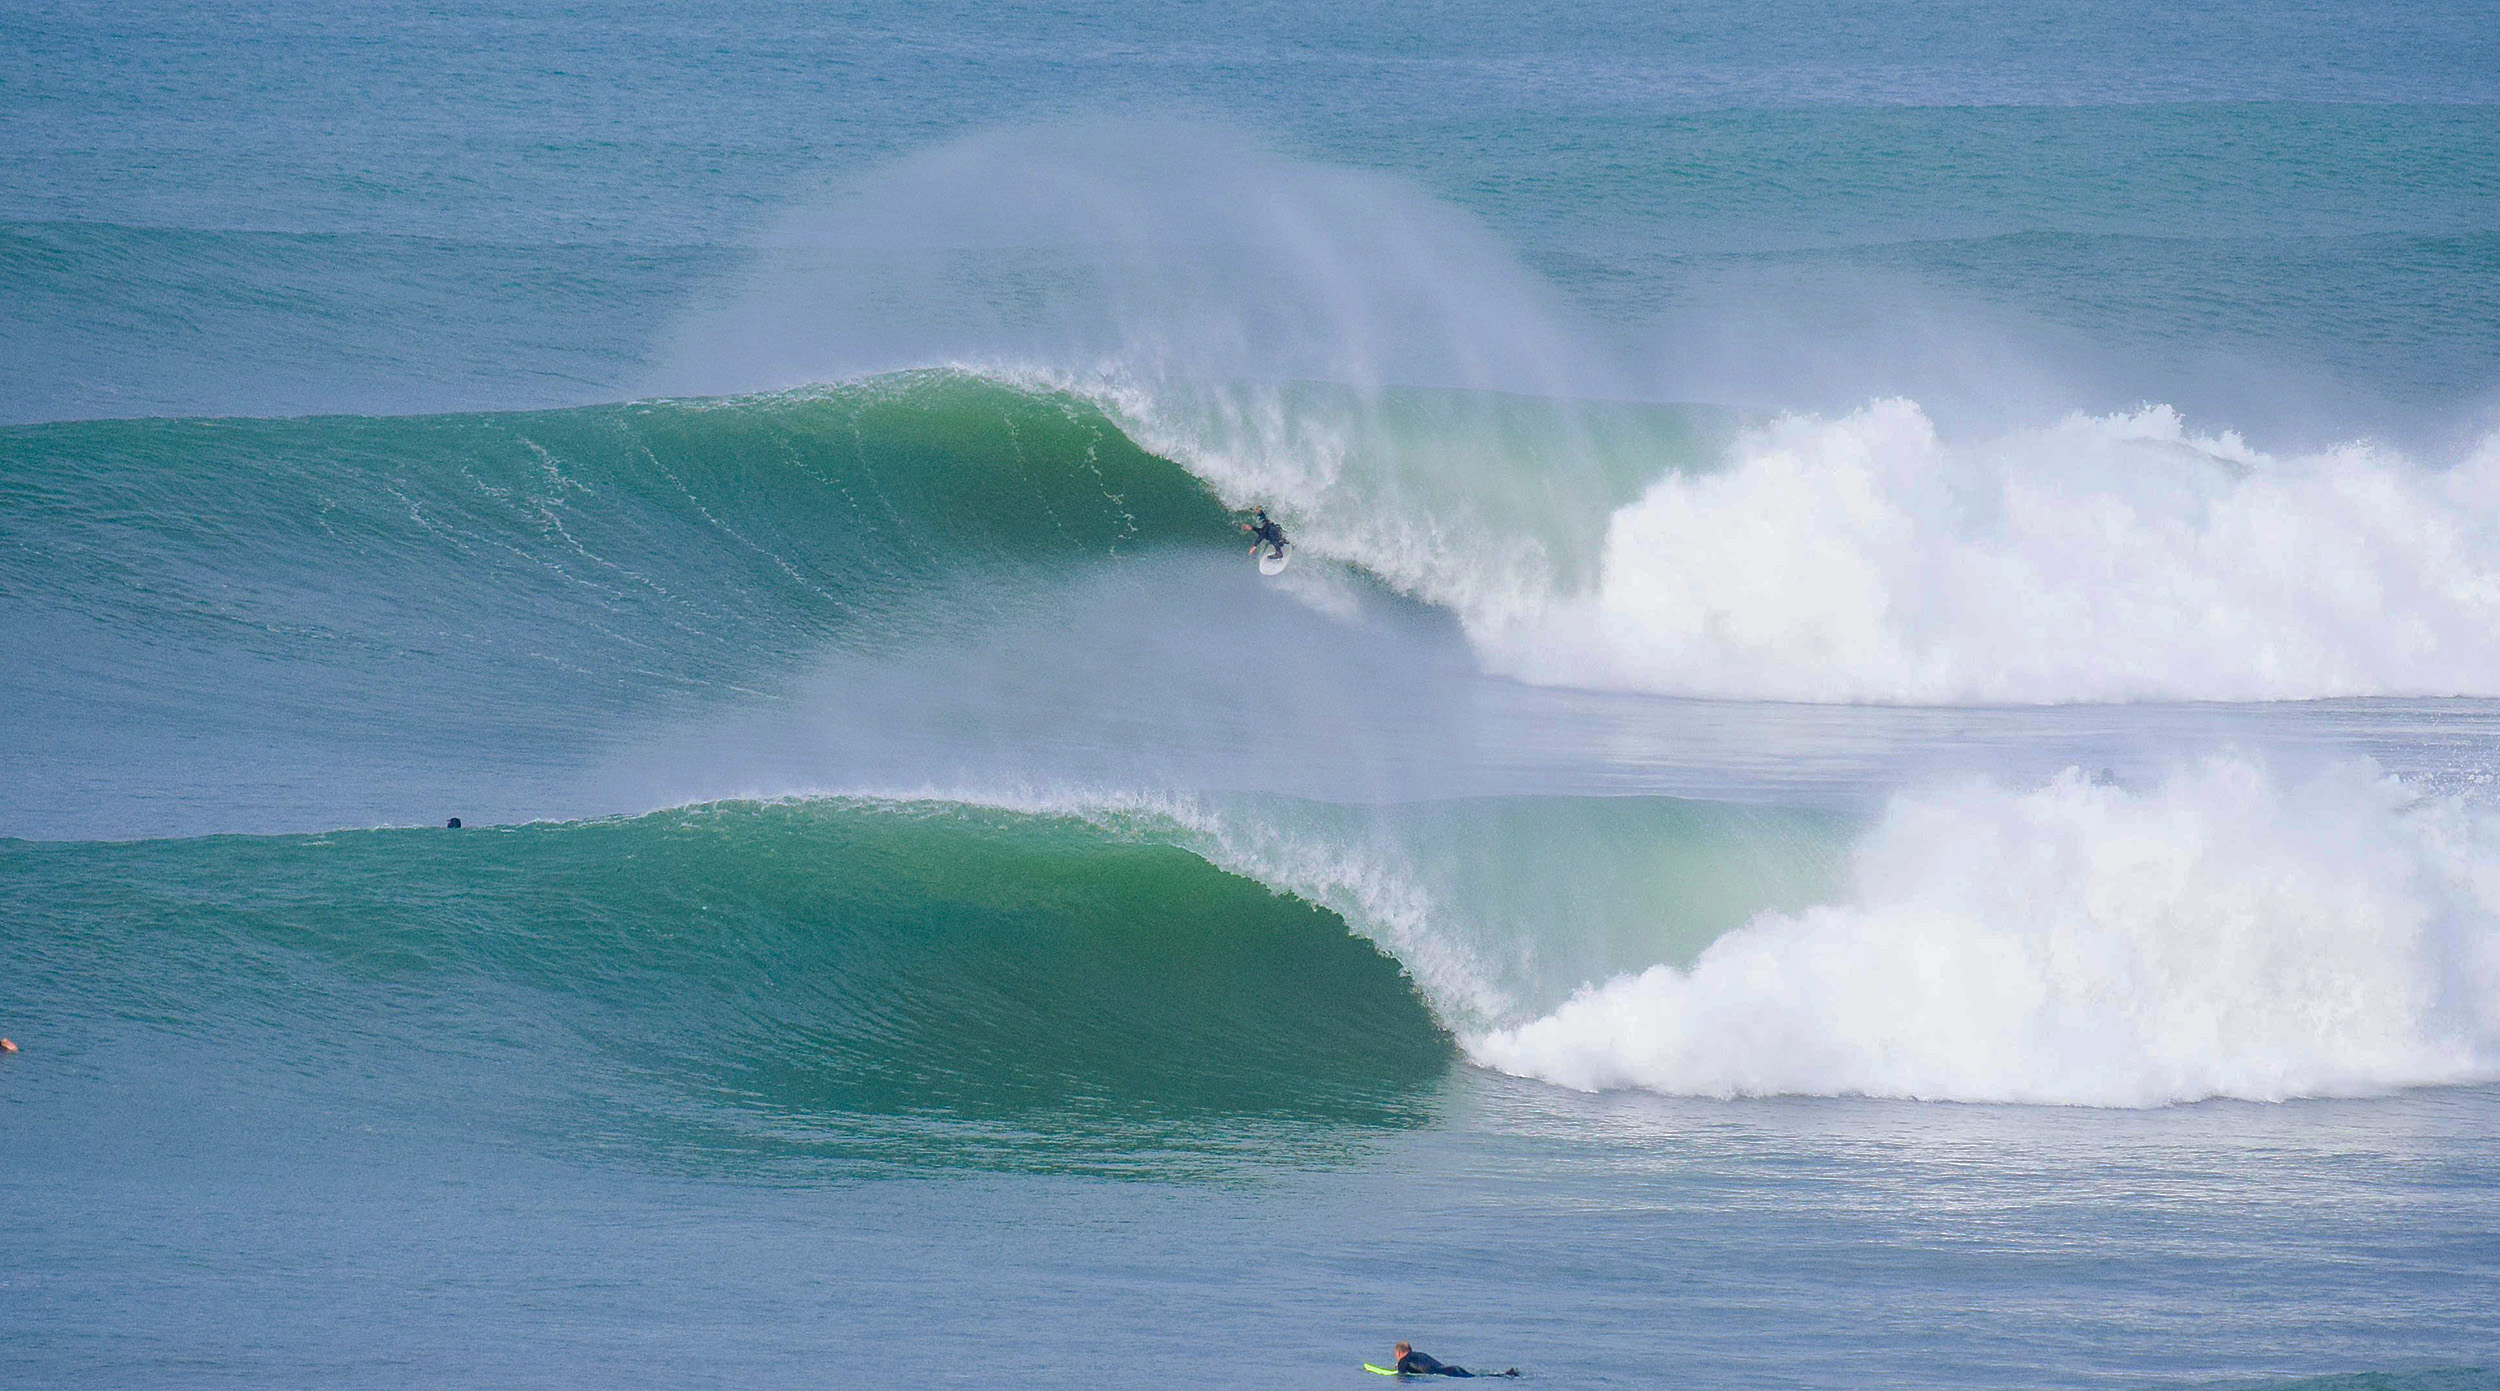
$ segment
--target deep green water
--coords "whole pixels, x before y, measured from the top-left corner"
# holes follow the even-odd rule
[[[0,1035],[0,1380],[14,1386],[1341,1385],[1402,1336],[1449,1360],[1594,1386],[2486,1388],[2500,1359],[2500,822],[2489,805],[2500,691],[2500,16],[2488,5],[1221,6],[389,5],[29,5],[0,21]],[[1273,507],[1298,549],[1279,582],[1251,573],[1236,516]]]

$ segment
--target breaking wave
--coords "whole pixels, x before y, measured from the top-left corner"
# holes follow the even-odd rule
[[[1767,912],[1711,944],[1689,967],[1661,964],[1590,986],[1544,1017],[1470,1039],[1469,1054],[1487,1065],[1584,1089],[1627,1087],[1718,1096],[1794,1093],[2129,1106],[2198,1100],[2364,1094],[2500,1076],[2500,818],[2449,800],[2423,798],[2364,763],[2289,782],[2255,761],[2215,756],[2141,791],[2067,774],[2035,790],[1974,783],[1897,798],[1852,850],[1846,892],[1805,912]]]
[[[1715,411],[1477,397],[1425,413],[1408,396],[1363,408],[1272,392],[1262,405],[1188,410],[1109,391],[1103,397],[1134,435],[1207,476],[1229,500],[1280,499],[1314,545],[1460,615],[1487,669],[1534,683],[1717,698],[1912,704],[2036,704],[2168,700],[2253,701],[2500,694],[2500,650],[2486,639],[2500,619],[2500,439],[2448,468],[2428,467],[2367,442],[2289,457],[2256,450],[2234,433],[2200,434],[2162,405],[1972,441],[1948,440],[1916,402],[1886,399],[1839,418],[1795,414],[1744,427]]]
[[[2353,764],[2290,780],[2248,758],[2214,757],[2140,790],[2069,774],[2025,790],[1976,781],[1899,797],[1873,823],[1663,798],[1498,798],[1359,809],[1267,796],[1090,795],[1018,801],[833,799],[704,805],[626,818],[452,833],[406,830],[107,844],[0,842],[0,901],[18,970],[0,1001],[57,1049],[140,1026],[227,1051],[276,1047],[309,1075],[346,1075],[437,1052],[524,1071],[668,1150],[846,1163],[1086,1163],[1126,1146],[1200,1151],[1232,1132],[1206,1117],[1371,1125],[1423,1115],[1423,1089],[1453,1058],[1572,1087],[1726,1096],[1803,1094],[2134,1107],[2208,1099],[2355,1095],[2500,1077],[2500,818]]]
[[[752,267],[678,327],[663,381],[673,390],[786,387],[948,362],[1031,392],[1092,402],[1139,448],[1186,468],[1227,504],[1275,507],[1311,556],[1333,558],[1460,616],[1487,668],[1534,683],[1693,696],[1814,702],[2041,704],[2152,700],[2266,701],[2378,695],[2500,695],[2500,650],[2485,640],[2500,612],[2500,439],[2431,461],[2368,443],[2270,455],[2223,427],[2281,421],[2189,422],[2159,402],[2109,416],[2005,405],[1986,432],[1949,435],[1935,425],[1957,379],[2021,374],[2017,363],[1971,361],[1945,380],[1865,375],[1938,400],[1782,393],[1782,382],[1731,383],[1719,365],[1655,363],[1528,266],[1482,221],[1398,178],[1300,161],[1221,127],[1101,120],[976,133],[869,171],[792,210],[758,245]],[[1654,403],[1688,394],[1821,411],[1748,418],[1727,408]],[[2020,395],[2055,403],[2059,387],[2035,381]]]
[[[1400,1125],[1421,1115],[1419,1092],[1447,1067],[1452,1046],[1393,963],[1350,934],[1337,916],[1106,822],[955,804],[840,800],[690,807],[624,818],[466,830],[384,830],[103,844],[0,841],[0,942],[12,957],[0,1004],[28,1044],[69,1058],[141,1032],[180,1050],[257,1057],[273,1085],[408,1090],[425,1106],[528,1115],[561,1145],[609,1145],[696,1163],[1110,1167],[1259,1147],[1259,1126]],[[444,1074],[473,1076],[478,1096],[445,1095]]]
[[[2500,446],[2489,444],[2456,468],[2433,472],[2365,444],[2289,459],[2254,451],[2233,434],[2196,435],[2168,408],[2067,421],[1976,447],[1947,443],[1914,402],[1880,401],[1842,419],[1786,418],[1746,434],[1720,470],[1664,477],[1607,522],[1599,580],[1520,619],[1484,624],[1489,659],[1533,681],[1752,698],[1919,703],[2045,703],[2134,700],[2289,700],[2337,696],[2487,694],[2500,690],[2500,650],[2487,640],[2500,613]]]

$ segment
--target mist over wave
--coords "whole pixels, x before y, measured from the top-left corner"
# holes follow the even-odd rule
[[[986,130],[926,149],[809,193],[756,243],[752,260],[675,324],[649,386],[678,394],[771,390],[950,362],[992,372],[1039,369],[1136,384],[1322,380],[1369,388],[1392,384],[1506,390],[1548,397],[1624,394],[1621,360],[1561,291],[1525,266],[1482,220],[1393,175],[1290,157],[1243,131],[1204,122],[1095,119]]]
[[[358,818],[578,816],[739,795],[876,794],[940,787],[962,803],[1079,786],[1031,806],[1107,821],[1329,910],[1393,956],[1481,1061],[1574,1085],[2138,1103],[2376,1089],[2491,1073],[2491,839],[2479,814],[2360,773],[2287,780],[2256,760],[2213,759],[2146,792],[2068,779],[1959,785],[1895,800],[1832,886],[1830,821],[1679,803],[1529,798],[1566,763],[1582,793],[1642,752],[1563,725],[1550,704],[1472,744],[1491,674],[1535,685],[1785,702],[2035,704],[2500,693],[2500,441],[2438,468],[2374,444],[2274,453],[2161,405],[1982,430],[1928,398],[1764,415],[1665,399],[1669,384],[1467,215],[1388,175],[1314,165],[1202,128],[1068,127],[982,134],[893,164],[796,213],[740,281],[682,326],[666,389],[773,392],[511,415],[77,423],[0,431],[5,636],[33,660],[0,677],[19,716],[10,829],[286,829]],[[1224,506],[1274,508],[1301,550],[1282,584],[1247,571]],[[1646,726],[1689,744],[1699,717]]]
[[[1769,911],[1711,944],[1688,969],[1664,964],[1593,985],[1544,1018],[1467,1039],[1469,1055],[1488,1066],[1585,1089],[1629,1087],[1714,1096],[1801,1094],[2128,1106],[2199,1100],[2365,1094],[2500,1076],[2500,817],[2453,800],[2426,799],[2362,762],[2291,780],[2246,757],[2213,756],[2143,790],[2095,782],[2074,771],[2032,790],[1981,781],[1898,797],[1853,849],[1846,893],[1804,912]]]
[[[2152,1387],[2362,1373],[2303,1391],[2485,1391],[2500,1332],[2499,701],[2384,692],[2487,691],[2500,334],[2500,36],[2487,0],[2239,7],[1851,4],[1061,6],[33,3],[0,26],[0,1035],[0,1388],[1030,1384],[1168,1390],[1175,1327],[1274,1386],[1343,1387],[1395,1337],[1544,1385]],[[1264,577],[1234,523],[1254,503],[1279,514],[1298,553]]]
[[[1364,395],[1301,388],[1255,392],[1227,411],[1118,391],[1099,396],[1132,436],[1199,473],[1228,501],[1276,506],[1308,550],[1353,564],[1459,615],[1487,669],[1534,683],[1721,698],[1948,705],[2177,700],[2265,701],[2354,696],[2500,694],[2500,649],[2487,640],[2500,616],[2500,436],[2452,466],[2435,469],[2368,442],[2283,457],[2253,448],[2234,432],[2200,433],[2165,405],[1968,440],[1947,437],[1918,402],[1891,398],[1835,418],[1791,413],[1741,429],[1711,410],[1461,395],[1439,406],[1413,392]]]
[[[981,132],[902,159],[804,200],[759,246],[752,264],[679,325],[661,382],[672,389],[772,389],[944,362],[1036,392],[1090,399],[1143,448],[1184,465],[1227,505],[1274,508],[1310,557],[1339,560],[1461,617],[1487,670],[1541,684],[1745,699],[1953,704],[2500,694],[2500,650],[2482,639],[2500,616],[2500,436],[2433,459],[2377,443],[2258,448],[2284,432],[2272,418],[2196,422],[2158,396],[2113,413],[1950,305],[1895,319],[1934,341],[1868,339],[1856,347],[1898,371],[1844,375],[1852,394],[1888,382],[1899,394],[1833,396],[1830,372],[1801,365],[1850,355],[1850,340],[1799,345],[1797,363],[1753,358],[1762,378],[1735,392],[1698,326],[1601,323],[1464,210],[1394,176],[1301,160],[1218,125],[1100,120]],[[1745,415],[1678,395],[1689,387],[1776,410]]]

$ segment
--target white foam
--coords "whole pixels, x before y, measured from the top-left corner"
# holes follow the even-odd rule
[[[2050,427],[1968,447],[1945,441],[1916,403],[1889,399],[1837,420],[1792,415],[1744,437],[1721,472],[1665,475],[1608,523],[1598,583],[1526,615],[1491,608],[1470,623],[1488,663],[1504,673],[1543,683],[1745,698],[1922,703],[2040,703],[2142,699],[2257,699],[2500,693],[2500,440],[2453,469],[2435,472],[2363,444],[2303,458],[2270,458],[2232,435],[2196,436],[2165,406],[2113,417],[2074,416]]]
[[[1854,851],[1851,892],[1840,901],[1795,914],[1765,913],[1711,945],[1687,972],[1664,965],[1590,987],[1541,1020],[1464,1040],[1484,1065],[1581,1089],[1637,1088],[1713,1096],[1803,1094],[2138,1106],[2220,1097],[2262,1099],[2355,1094],[2500,1076],[2500,820],[2452,801],[2421,799],[2365,762],[2290,783],[2245,757],[2211,757],[2146,792],[2095,784],[2074,771],[2032,791],[1975,783],[1897,799]]]
[[[976,133],[860,174],[790,214],[715,305],[680,326],[654,387],[672,391],[774,388],[948,361],[1093,395],[1145,446],[1185,462],[1229,504],[1270,506],[1311,559],[1342,560],[1459,614],[1495,671],[1540,683],[1780,700],[1994,703],[2500,693],[2500,441],[2444,471],[2359,444],[2308,457],[2271,457],[2226,434],[2193,434],[2168,407],[2069,420],[1995,440],[1944,440],[1918,404],[1887,399],[1840,418],[1792,415],[1744,437],[1720,470],[1695,472],[1675,431],[1625,427],[1636,410],[1563,399],[1643,395],[1658,379],[1628,368],[1614,336],[1518,259],[1483,221],[1397,178],[1299,161],[1222,127],[1106,119]],[[1444,388],[1464,402],[1386,399],[1398,386]]]
[[[1458,614],[1490,671],[1538,684],[1726,698],[1926,704],[2033,704],[2142,700],[2287,700],[2350,696],[2500,696],[2500,435],[2454,466],[2434,469],[2364,442],[2304,456],[2270,456],[2231,433],[2197,434],[2168,406],[2063,421],[1985,441],[1947,441],[1916,402],[1885,399],[1838,419],[1792,414],[1740,435],[1718,467],[1694,467],[1668,431],[1627,428],[1633,409],[1556,403],[1541,412],[1500,401],[1421,424],[1310,392],[1196,391],[1178,406],[1155,393],[1056,379],[1051,385],[1092,392],[1145,446],[1184,462],[1229,502],[1270,505],[1309,553],[1350,563]],[[1622,485],[1648,447],[1643,486]]]

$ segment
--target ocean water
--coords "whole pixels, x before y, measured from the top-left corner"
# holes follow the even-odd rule
[[[1394,1341],[1555,1386],[2468,1389],[2500,1385],[2500,13],[2487,4],[1428,6],[19,4],[0,16],[0,893],[0,1379],[10,1387],[1361,1386]],[[1233,524],[1257,503],[1295,538],[1292,568],[1261,580]]]

